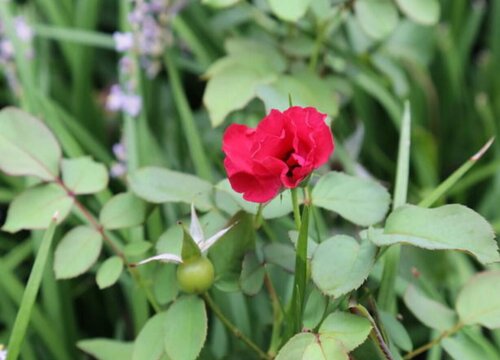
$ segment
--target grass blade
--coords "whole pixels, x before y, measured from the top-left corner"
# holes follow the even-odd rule
[[[36,299],[51,246],[56,225],[57,214],[53,216],[53,220],[45,233],[31,272],[14,325],[9,343],[7,360],[15,360],[18,358],[30,319],[32,310],[35,303]]]
[[[398,157],[393,206],[394,209],[405,204],[407,199],[408,183],[410,162],[411,120],[410,106],[407,101],[405,104],[400,134]],[[399,268],[401,245],[393,245],[383,257],[384,265],[384,269],[378,296],[378,303],[381,308],[387,311],[396,312],[396,299],[395,284]]]
[[[480,159],[493,143],[494,139],[495,138],[491,138],[481,149],[459,168],[454,172],[433,191],[418,204],[419,206],[424,207],[429,207],[450,190],[467,171]]]

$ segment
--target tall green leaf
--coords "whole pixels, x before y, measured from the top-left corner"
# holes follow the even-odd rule
[[[8,347],[8,360],[16,360],[20,353],[22,344],[24,340],[30,319],[32,310],[35,303],[36,299],[51,247],[57,220],[57,214],[55,214],[52,219],[50,225],[44,235],[41,245],[39,249],[25,289],[18,313],[12,331]]]

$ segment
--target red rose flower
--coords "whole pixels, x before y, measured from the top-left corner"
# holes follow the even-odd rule
[[[330,130],[325,121],[326,115],[318,112],[315,108],[309,107],[305,108],[294,106],[283,112],[272,110],[258,125],[256,129],[237,124],[230,125],[224,133],[222,149],[226,156],[224,164],[231,186],[236,192],[243,193],[244,199],[254,202],[263,203],[268,201],[275,197],[283,187],[288,188],[295,188],[315,169],[326,163],[334,148],[333,138]]]

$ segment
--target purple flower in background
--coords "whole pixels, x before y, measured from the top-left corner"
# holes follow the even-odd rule
[[[118,160],[121,161],[126,161],[127,157],[126,149],[124,144],[120,142],[115,144],[114,144],[112,148],[113,153]]]
[[[11,59],[13,57],[14,51],[13,45],[9,40],[5,39],[4,39],[0,41],[0,57],[5,60]]]
[[[119,85],[115,84],[110,88],[110,92],[107,98],[106,105],[107,110],[115,112],[121,110],[123,101],[123,97],[124,95]]]
[[[142,99],[139,95],[133,94],[126,94],[122,99],[122,110],[127,114],[133,117],[135,117],[140,113],[142,106]]]
[[[113,38],[115,42],[115,49],[119,52],[124,52],[129,50],[133,47],[134,43],[133,34],[129,32],[116,32],[113,34]]]
[[[120,162],[112,165],[110,169],[110,176],[113,178],[118,178],[123,176],[126,174],[127,170],[126,164]]]
[[[14,25],[15,31],[18,37],[23,41],[28,42],[32,40],[33,36],[33,31],[31,27],[29,26],[24,17],[20,16],[19,16],[14,19]]]
[[[4,349],[3,345],[0,344],[0,360],[6,360],[7,358],[7,351],[8,350]]]
[[[106,102],[106,106],[107,110],[112,111],[121,111],[125,112],[128,116],[136,117],[140,113],[142,106],[142,99],[139,95],[129,92],[124,92],[122,88],[116,84],[111,87],[110,92],[107,98]]]

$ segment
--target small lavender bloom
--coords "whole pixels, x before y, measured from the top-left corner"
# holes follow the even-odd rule
[[[24,17],[20,16],[19,16],[14,19],[14,25],[17,36],[23,41],[28,42],[32,40],[33,36],[33,31],[31,27],[29,26]]]
[[[4,59],[10,59],[13,57],[14,53],[14,48],[12,43],[8,40],[5,39],[0,42],[0,57]]]
[[[110,176],[113,178],[117,178],[121,177],[125,175],[127,171],[126,165],[123,163],[119,162],[112,165],[110,169]],[[2,360],[1,357],[0,360]]]
[[[126,161],[127,157],[126,149],[123,143],[120,142],[113,145],[112,149],[113,153],[118,160],[122,161]]]
[[[142,106],[142,99],[139,95],[131,94],[126,94],[123,98],[122,106],[122,110],[127,114],[133,117],[135,117],[140,113]]]
[[[0,344],[0,360],[6,360],[7,358],[7,350],[4,349],[2,344],[1,346]]]
[[[125,96],[122,91],[119,85],[115,84],[116,85],[111,86],[109,95],[108,96],[106,102],[106,106],[107,110],[112,111],[118,111],[122,108],[124,96]]]
[[[124,74],[129,75],[132,73],[133,69],[133,63],[132,59],[128,56],[124,56],[119,60],[119,64],[120,72]]]
[[[133,34],[129,32],[121,33],[123,32],[116,32],[113,34],[113,38],[115,42],[115,49],[119,52],[124,52],[130,50],[133,46],[134,43]]]

